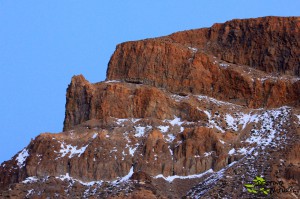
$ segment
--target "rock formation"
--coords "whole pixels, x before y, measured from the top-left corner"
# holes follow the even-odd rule
[[[188,198],[250,198],[263,196],[263,192],[251,193],[243,186],[250,182],[257,176],[262,176],[270,183],[263,188],[269,189],[269,193],[264,196],[271,198],[299,198],[300,164],[299,148],[300,120],[300,86],[299,69],[300,17],[266,17],[256,19],[234,20],[207,28],[179,32],[168,36],[119,44],[109,62],[106,81],[92,84],[81,75],[73,77],[67,91],[66,109],[63,132],[58,134],[44,133],[38,136],[26,147],[11,159],[0,165],[0,198]],[[277,191],[285,188],[289,190],[285,192]]]
[[[294,81],[289,78],[275,78],[277,73],[282,74],[289,74],[299,76],[300,64],[299,52],[300,42],[300,18],[289,18],[267,17],[248,20],[235,20],[220,24],[216,24],[209,28],[179,32],[165,37],[125,43],[118,45],[109,63],[107,74],[107,80],[123,80],[129,82],[137,82],[163,88],[175,93],[181,92],[208,95],[221,100],[230,101],[255,108],[262,107],[276,107],[286,105],[299,106],[299,81]],[[251,68],[259,69],[268,72],[256,74],[251,72]],[[252,67],[244,70],[240,70],[241,65],[247,65]]]

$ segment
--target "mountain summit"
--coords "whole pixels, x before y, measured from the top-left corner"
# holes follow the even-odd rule
[[[81,75],[73,77],[67,90],[65,116],[63,132],[58,134],[44,133],[38,136],[10,160],[2,163],[0,167],[0,198],[7,198],[250,198],[262,197],[269,198],[298,198],[300,188],[300,71],[300,17],[264,17],[252,19],[234,20],[221,24],[215,24],[210,28],[204,28],[179,32],[163,37],[123,43],[118,45],[109,62],[106,81],[92,84]]]

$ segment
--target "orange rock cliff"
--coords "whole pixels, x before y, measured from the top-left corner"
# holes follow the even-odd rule
[[[299,147],[300,119],[300,17],[264,17],[253,19],[233,20],[207,28],[184,31],[162,37],[122,43],[118,45],[108,64],[106,81],[92,84],[81,75],[74,76],[67,90],[65,116],[63,132],[58,134],[44,133],[38,136],[26,147],[11,159],[0,165],[0,198],[171,198],[254,198],[242,185],[252,181],[255,176],[263,176],[267,181],[282,182],[282,187],[290,187],[290,191],[284,193],[272,192],[266,197],[277,198],[299,198],[300,164]],[[269,189],[275,191],[278,187],[274,186]]]

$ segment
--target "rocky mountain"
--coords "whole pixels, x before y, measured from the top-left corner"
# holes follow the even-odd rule
[[[108,65],[106,81],[92,84],[81,75],[73,77],[67,90],[65,118],[63,132],[58,134],[44,133],[36,137],[20,152],[0,166],[0,198],[7,198],[250,198],[300,198],[300,180],[300,43],[300,17],[264,17],[255,19],[233,20],[207,28],[184,31],[157,38],[123,43],[117,46]],[[256,184],[255,177],[262,177],[267,183]]]

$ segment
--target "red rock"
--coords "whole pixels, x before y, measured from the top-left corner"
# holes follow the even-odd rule
[[[254,76],[244,74],[236,64],[248,65],[267,72],[277,72],[299,76],[300,61],[299,54],[300,33],[299,28],[299,18],[295,17],[287,18],[268,17],[248,20],[235,20],[215,25],[211,28],[179,32],[165,37],[125,43],[118,45],[109,63],[107,74],[107,80],[120,80],[132,82],[137,82],[163,88],[175,93],[182,93],[205,94],[221,100],[230,101],[251,107],[275,107],[286,105],[299,106],[298,98],[300,87],[299,79],[295,80],[280,80],[280,79],[261,81]],[[233,66],[226,69],[219,66],[220,58]],[[210,56],[215,56],[219,59],[214,59]]]
[[[225,198],[252,198],[243,188],[242,183],[259,175],[263,175],[268,180],[283,180],[286,186],[292,186],[299,191],[299,144],[300,122],[298,118],[300,114],[299,45],[299,17],[282,18],[278,16],[244,20],[234,20],[208,28],[180,32],[164,37],[120,44],[110,60],[107,75],[107,81],[91,84],[81,75],[73,77],[67,90],[64,132],[56,134],[45,133],[38,136],[21,152],[0,166],[0,198],[101,198],[180,198],[184,197]],[[288,193],[271,195],[278,198],[294,197]],[[165,181],[159,174],[173,182]],[[270,108],[284,106],[278,110]],[[188,174],[190,179],[184,179]]]

